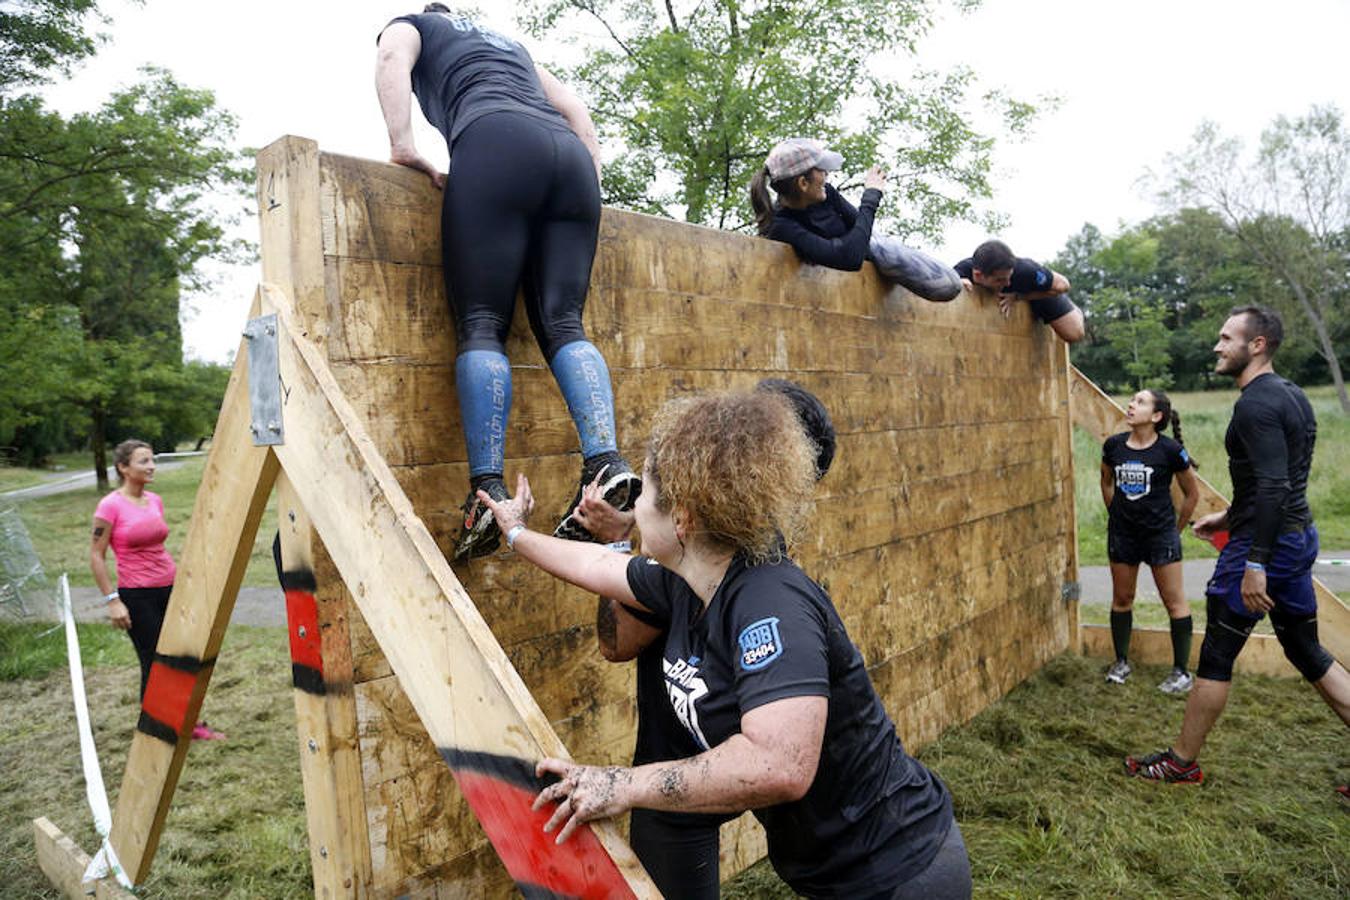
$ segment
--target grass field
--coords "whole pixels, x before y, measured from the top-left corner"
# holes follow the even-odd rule
[[[1350,549],[1350,418],[1341,412],[1331,385],[1307,389],[1318,420],[1318,436],[1308,494],[1324,549]],[[1186,448],[1201,467],[1197,473],[1227,497],[1232,495],[1223,438],[1238,394],[1237,390],[1169,394],[1180,416]],[[1106,565],[1106,536],[1107,516],[1100,495],[1100,443],[1081,429],[1074,429],[1074,458],[1080,565]],[[1217,555],[1212,546],[1187,534],[1183,538],[1183,552],[1187,559],[1212,558]],[[1129,398],[1116,397],[1122,407]]]
[[[56,455],[45,469],[23,468],[0,464],[0,492],[16,490],[36,485],[52,479],[93,469],[91,453],[84,451]]]
[[[1204,759],[1209,780],[1202,788],[1170,788],[1127,780],[1118,772],[1121,755],[1167,743],[1179,722],[1182,704],[1151,689],[1163,673],[1148,670],[1121,689],[1103,685],[1097,661],[1066,657],[1058,658],[1001,702],[924,750],[920,757],[948,782],[971,854],[978,897],[1235,897],[1341,898],[1350,893],[1350,812],[1331,792],[1350,775],[1350,743],[1341,724],[1301,681],[1244,677]],[[235,626],[223,645],[203,713],[229,740],[192,744],[151,878],[138,893],[145,898],[300,898],[312,895],[285,631]],[[89,852],[97,845],[84,798],[61,631],[0,624],[0,654],[8,658],[17,645],[28,650],[0,682],[0,898],[55,898],[33,859],[29,821],[45,814]],[[129,642],[102,626],[81,628],[94,732],[114,805],[135,718],[138,675]],[[792,896],[763,863],[727,885],[726,897],[741,898]]]

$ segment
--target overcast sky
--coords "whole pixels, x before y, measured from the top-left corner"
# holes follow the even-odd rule
[[[1252,142],[1276,114],[1299,115],[1314,103],[1333,103],[1350,112],[1350,87],[1344,41],[1350,30],[1350,0],[1137,0],[1129,4],[1066,0],[987,0],[975,14],[946,14],[921,46],[920,62],[928,67],[970,66],[984,87],[1001,87],[1020,99],[1055,94],[1061,105],[1040,120],[1029,140],[997,146],[996,205],[1012,219],[1003,236],[1021,255],[1049,258],[1087,221],[1109,232],[1154,213],[1156,207],[1137,185],[1142,173],[1182,147],[1205,117]],[[136,81],[136,68],[149,63],[169,69],[187,85],[213,89],[221,105],[239,116],[241,144],[258,148],[287,133],[314,138],[324,150],[379,159],[387,158],[387,142],[373,89],[374,36],[390,17],[420,8],[421,3],[371,2],[149,0],[141,7],[105,0],[111,42],[69,81],[48,91],[49,103],[66,113],[96,108],[111,88]],[[222,361],[235,349],[258,270],[248,267],[222,272],[217,289],[191,300],[183,318],[186,351],[195,358]],[[986,236],[975,228],[952,225],[938,254],[954,263]],[[494,28],[514,33],[513,2],[480,2]],[[445,142],[423,124],[418,139],[424,153],[444,166]],[[571,51],[527,41],[537,60],[546,63]],[[247,237],[256,240],[256,222],[244,222]]]

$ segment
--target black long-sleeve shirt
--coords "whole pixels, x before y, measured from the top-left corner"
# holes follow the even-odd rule
[[[871,188],[865,190],[856,209],[828,182],[825,186],[826,199],[801,209],[777,206],[767,237],[790,244],[804,261],[838,269],[856,271],[867,258],[874,218],[882,196],[879,190]]]
[[[1253,540],[1248,560],[1264,564],[1268,562],[1279,534],[1307,529],[1313,520],[1305,495],[1316,436],[1316,421],[1311,405],[1300,388],[1274,373],[1266,373],[1246,384],[1236,404],[1225,438],[1233,487],[1233,500],[1228,513],[1229,530],[1233,535],[1252,533]]]

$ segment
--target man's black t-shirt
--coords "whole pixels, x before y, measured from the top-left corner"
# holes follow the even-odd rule
[[[412,72],[412,87],[427,120],[445,136],[450,146],[471,122],[488,113],[506,111],[521,113],[567,128],[566,121],[546,98],[531,57],[522,45],[510,38],[454,14],[434,12],[402,16],[389,22],[408,22],[420,31],[422,48]]]
[[[880,190],[866,189],[860,201],[860,207],[855,209],[832,185],[825,183],[825,200],[800,209],[777,206],[767,236],[771,239],[789,243],[804,261],[838,269],[856,271],[867,258],[874,217],[882,196]]]
[[[1225,440],[1234,495],[1228,513],[1228,523],[1231,534],[1253,534],[1253,543],[1247,559],[1264,564],[1268,562],[1279,534],[1305,530],[1313,523],[1305,492],[1316,439],[1316,419],[1308,399],[1297,385],[1273,373],[1265,373],[1246,384],[1235,406]]]
[[[1177,528],[1176,515],[1170,492],[1173,474],[1193,465],[1184,447],[1173,439],[1159,434],[1151,445],[1142,449],[1131,448],[1126,440],[1131,435],[1127,432],[1110,436],[1103,444],[1102,461],[1114,472],[1115,488],[1109,511],[1109,527],[1124,528],[1134,535],[1151,534]]]
[[[1020,294],[1037,293],[1050,290],[1053,283],[1053,271],[1028,258],[1016,258],[1010,283],[1003,293],[1008,294]],[[1049,323],[1072,311],[1073,305],[1064,294],[1028,301],[1034,315],[1042,322]],[[952,266],[961,278],[971,281],[973,270],[973,259],[967,258]]]
[[[934,774],[906,754],[829,596],[790,561],[748,566],[737,556],[707,608],[682,579],[647,558],[637,557],[628,565],[628,581],[639,602],[668,623],[662,661],[670,706],[699,751],[719,745],[739,731],[741,717],[757,707],[794,696],[828,697],[826,730],[816,775],[803,799],[754,811],[767,832],[770,858],[777,872],[796,891],[813,896],[860,896],[904,882],[921,872],[934,858],[952,823],[950,794]]]

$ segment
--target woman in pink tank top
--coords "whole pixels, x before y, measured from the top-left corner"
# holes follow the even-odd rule
[[[175,563],[164,545],[169,532],[161,497],[146,488],[154,479],[156,465],[152,448],[145,441],[125,440],[114,449],[114,461],[120,486],[101,500],[94,514],[89,563],[96,583],[105,596],[111,625],[128,632],[139,658],[141,670],[141,695],[143,700],[176,573]],[[193,731],[193,739],[224,737],[198,722]],[[106,566],[106,550],[112,546],[117,576],[115,589]]]

